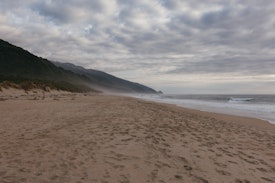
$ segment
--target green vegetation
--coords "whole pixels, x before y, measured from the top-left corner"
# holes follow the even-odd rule
[[[0,39],[0,82],[4,86],[17,87],[26,90],[34,89],[35,88],[44,89],[48,88],[52,89],[63,90],[74,92],[80,92],[97,91],[89,87],[90,81],[87,77],[68,71],[56,66],[49,61],[45,59],[36,56],[23,49],[10,44]]]
[[[85,92],[96,91],[84,85],[74,85],[64,81],[59,81],[53,82],[55,81],[38,80],[19,77],[10,76],[6,76],[0,75],[0,88],[12,88],[23,89],[26,91],[28,91],[34,89],[41,89],[45,91],[49,91],[50,89],[59,90],[63,90],[73,92]]]

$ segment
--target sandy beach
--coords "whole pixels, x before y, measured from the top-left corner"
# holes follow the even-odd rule
[[[125,183],[141,183],[146,182],[169,183],[178,182],[189,183],[193,182],[210,183],[270,183],[275,182],[275,125],[256,119],[210,113],[187,109],[171,105],[154,103],[126,97],[97,94],[79,94],[35,91],[26,93],[22,91],[2,90],[0,96],[0,183],[16,183],[20,182],[33,183],[114,183],[118,182]]]

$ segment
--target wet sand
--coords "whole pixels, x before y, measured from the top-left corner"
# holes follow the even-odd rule
[[[25,93],[19,91],[9,92],[1,91],[0,99],[0,182],[57,183],[63,182],[70,183],[99,182],[97,183],[128,182],[138,183],[147,182],[185,182],[220,183],[224,182],[241,183],[275,182],[275,125],[256,119],[217,114],[192,110],[165,104],[161,104],[125,97],[94,94],[79,94],[52,92],[42,92],[38,91]]]

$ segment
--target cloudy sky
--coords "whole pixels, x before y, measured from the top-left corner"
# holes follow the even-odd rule
[[[275,93],[275,0],[269,0],[192,0],[188,1],[180,0],[19,0],[0,0],[0,38],[24,48],[37,55],[59,62],[70,62],[88,68],[102,70],[120,77],[147,85],[167,93]]]

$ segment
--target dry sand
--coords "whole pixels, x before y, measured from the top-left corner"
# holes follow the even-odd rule
[[[38,91],[26,93],[18,91],[14,93],[1,91],[0,99],[0,182],[55,183],[77,183],[84,182],[91,183],[96,182],[100,183],[115,182],[131,183],[156,182],[163,183],[182,182],[223,183],[221,182],[246,183],[275,182],[275,126],[259,120],[197,111],[182,108],[171,105],[161,104],[123,97],[100,95],[87,95],[54,92],[50,93]]]

